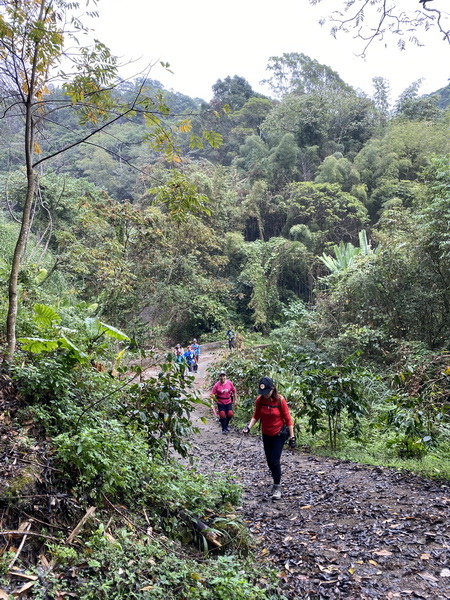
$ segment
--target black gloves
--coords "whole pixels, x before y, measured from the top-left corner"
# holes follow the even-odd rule
[[[295,448],[296,446],[296,439],[293,435],[293,437],[289,438],[288,444],[290,448]]]

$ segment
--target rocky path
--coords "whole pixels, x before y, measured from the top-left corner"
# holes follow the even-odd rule
[[[450,600],[450,484],[440,484],[388,469],[358,465],[353,463],[315,457],[297,450],[285,450],[282,457],[282,499],[273,503],[270,494],[271,483],[259,435],[245,436],[235,429],[227,436],[223,436],[217,423],[204,406],[194,416],[201,433],[193,441],[193,452],[198,460],[198,470],[205,472],[232,469],[238,482],[244,486],[244,497],[240,512],[249,529],[257,539],[260,554],[271,561],[278,570],[281,588],[289,599],[330,600],[339,599],[354,600],[412,598],[435,600]],[[208,395],[207,367],[218,355],[208,354],[202,356],[195,386]],[[200,420],[200,416],[208,416],[206,425]]]

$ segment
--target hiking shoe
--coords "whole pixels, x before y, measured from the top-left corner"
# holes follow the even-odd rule
[[[229,432],[229,430],[222,430],[222,434],[227,435]]]
[[[272,488],[272,498],[273,500],[277,500],[281,498],[281,492],[280,485],[278,485],[274,484]]]

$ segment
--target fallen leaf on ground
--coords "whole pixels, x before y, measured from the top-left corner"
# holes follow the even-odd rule
[[[14,591],[14,595],[19,595],[21,594],[32,587],[35,583],[34,580],[23,585],[20,589],[15,592]]]
[[[420,572],[422,573],[418,573],[418,576],[425,580],[433,582],[437,582],[438,580],[435,576],[428,572]]]
[[[379,556],[391,556],[392,554],[393,553],[387,550],[375,550],[377,551],[373,551],[373,553]]]

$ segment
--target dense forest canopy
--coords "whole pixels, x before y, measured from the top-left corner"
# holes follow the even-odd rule
[[[116,324],[145,322],[171,338],[220,331],[229,321],[268,332],[279,319],[281,307],[298,298],[310,304],[316,303],[317,284],[328,272],[317,258],[341,242],[357,245],[359,232],[365,228],[375,246],[381,245],[376,261],[384,260],[387,213],[419,227],[417,214],[429,192],[427,177],[433,160],[450,152],[448,137],[449,118],[445,89],[425,98],[418,95],[420,81],[409,86],[392,107],[389,103],[389,82],[377,77],[371,99],[344,82],[334,70],[303,54],[291,53],[269,59],[270,85],[277,100],[257,94],[239,75],[216,81],[208,104],[164,89],[157,81],[138,79],[113,88],[115,104],[128,107],[138,93],[152,99],[159,111],[166,111],[167,127],[174,130],[183,159],[172,164],[145,138],[145,110],[135,110],[121,117],[86,143],[72,143],[88,136],[99,124],[77,119],[64,88],[52,85],[44,96],[46,103],[60,107],[37,131],[38,163],[46,156],[52,157],[40,171],[31,227],[33,241],[24,253],[25,269],[36,272],[45,265],[48,275],[39,289],[51,286],[56,277],[65,295],[99,301],[99,312]],[[5,242],[6,260],[11,255],[15,224],[23,205],[24,181],[22,142],[23,126],[21,115],[7,109],[9,98],[5,87],[0,156],[3,226],[10,233]],[[218,147],[191,145],[177,123],[190,119],[194,132],[211,129],[224,140]],[[197,193],[200,210],[175,221],[184,204]],[[262,282],[271,281],[271,298],[261,297]],[[174,198],[181,183],[183,175],[183,197]],[[346,275],[332,285],[344,286]],[[420,338],[430,339],[430,332],[421,331]]]

